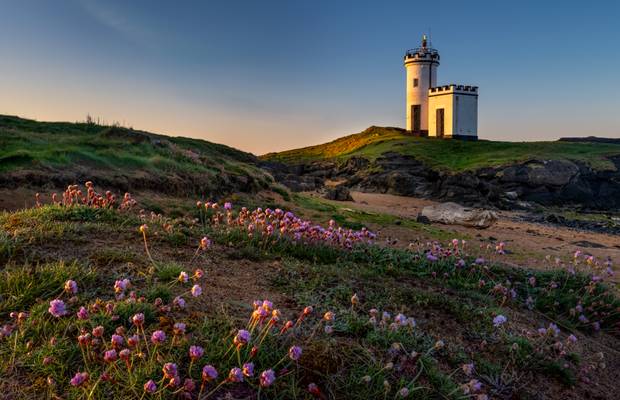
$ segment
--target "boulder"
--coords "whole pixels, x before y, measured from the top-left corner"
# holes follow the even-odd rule
[[[353,201],[350,191],[346,186],[342,185],[338,185],[338,186],[327,188],[324,198],[331,200],[342,201]]]
[[[479,228],[487,228],[496,222],[498,218],[495,212],[488,210],[471,208],[467,208],[455,203],[449,202],[430,206],[424,207],[420,215],[429,219],[428,220],[445,224],[453,224]]]

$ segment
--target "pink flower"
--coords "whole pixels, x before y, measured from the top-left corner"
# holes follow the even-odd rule
[[[320,390],[316,384],[314,383],[310,383],[308,386],[308,392],[316,396],[320,396],[321,394]]]
[[[196,269],[194,272],[194,276],[193,274],[194,279],[201,279],[204,275],[204,271],[201,269]]]
[[[131,353],[132,352],[128,349],[124,349],[120,351],[119,356],[121,359],[126,361],[129,360]]]
[[[505,323],[506,321],[507,323],[507,319],[505,316],[501,315],[497,315],[493,320],[493,324],[495,327],[499,327]]]
[[[178,296],[176,297],[175,297],[173,301],[173,305],[181,309],[185,308],[186,304],[185,300],[182,297]]]
[[[104,361],[108,362],[109,363],[116,361],[117,357],[117,353],[116,350],[112,349],[107,351],[104,354]]]
[[[205,365],[202,370],[202,378],[203,380],[208,382],[209,381],[215,380],[217,378],[218,374],[217,370],[211,365]]]
[[[292,346],[289,350],[289,357],[294,361],[298,361],[301,356],[302,352],[302,351],[301,347],[297,346]]]
[[[211,240],[209,239],[206,236],[202,238],[200,242],[200,248],[204,250],[205,249],[209,248],[211,245]]]
[[[135,335],[128,337],[127,342],[129,347],[133,347],[137,346],[140,340],[139,336],[137,334],[133,334]]]
[[[192,287],[191,292],[193,297],[197,297],[201,295],[202,294],[202,290],[200,286],[201,285],[196,284]]]
[[[187,272],[183,271],[179,274],[178,280],[179,282],[184,283],[188,282],[189,278]]]
[[[225,202],[224,206],[225,210],[229,211],[232,210],[232,203],[228,202]]]
[[[68,280],[65,282],[64,289],[68,294],[73,294],[73,295],[77,294],[78,290],[78,287],[76,282],[72,280]]]
[[[158,331],[153,332],[151,336],[151,342],[156,345],[165,343],[166,337],[166,336],[164,332],[160,330],[156,330]]]
[[[470,364],[463,364],[462,369],[466,376],[471,376],[474,371],[474,364],[472,363],[468,363]]]
[[[254,364],[250,362],[251,363],[247,363],[243,364],[242,373],[247,377],[252,377],[254,374]]]
[[[178,374],[178,369],[176,364],[174,363],[165,363],[162,369],[165,378],[170,379],[177,376]]]
[[[243,371],[239,368],[236,367],[231,369],[229,373],[228,380],[232,382],[244,382],[244,378]]]
[[[173,333],[176,335],[181,335],[185,334],[186,328],[186,324],[181,322],[178,322],[174,324],[173,329]]]
[[[190,393],[194,391],[196,387],[195,383],[192,379],[188,378],[186,378],[183,386],[185,391],[190,392]]]
[[[89,314],[87,309],[86,308],[82,306],[79,310],[76,315],[79,320],[86,320],[89,318]]]
[[[274,382],[276,378],[275,372],[271,369],[264,371],[260,374],[260,385],[263,387],[267,387],[271,386]]]
[[[113,334],[111,338],[111,341],[112,347],[117,348],[121,347],[122,346],[124,342],[124,338],[121,336],[117,334]]]
[[[114,285],[114,289],[116,294],[120,294],[124,292],[130,285],[130,283],[129,279],[125,279],[121,280],[116,280]]]
[[[189,349],[189,355],[192,360],[195,361],[203,356],[204,352],[203,348],[199,346],[192,345]]]
[[[335,314],[333,312],[329,311],[325,313],[323,318],[324,318],[325,321],[333,321],[335,318]]]
[[[85,372],[79,372],[74,375],[74,377],[70,380],[70,384],[75,387],[78,387],[83,385],[89,378],[89,374]]]
[[[156,384],[153,380],[148,380],[144,385],[144,391],[149,394],[151,394],[155,393],[157,389],[157,385]]]
[[[138,327],[143,325],[145,317],[143,313],[136,313],[132,318],[132,322],[135,326],[139,326]]]
[[[251,337],[250,333],[246,330],[239,330],[233,341],[235,345],[243,345],[248,343]]]
[[[53,316],[57,318],[61,317],[67,314],[65,303],[61,300],[57,299],[50,301],[50,306],[48,309],[49,313]]]

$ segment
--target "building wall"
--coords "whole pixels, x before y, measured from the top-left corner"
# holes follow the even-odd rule
[[[436,110],[442,108],[444,109],[444,137],[452,135],[453,127],[453,113],[454,105],[453,107],[454,97],[450,94],[444,94],[446,95],[434,96],[429,97],[429,137],[437,137],[437,129]]]
[[[456,93],[455,96],[455,128],[452,135],[477,137],[477,125],[478,103],[478,96],[465,95]]]
[[[429,115],[429,137],[437,137],[437,129],[436,110],[440,108],[444,108],[444,137],[448,138],[453,136],[473,139],[477,138],[477,94],[473,95],[469,93],[456,92],[451,89],[435,93],[429,93],[429,105],[428,109]]]
[[[437,64],[428,62],[406,62],[406,66],[407,76],[406,81],[407,89],[406,93],[407,98],[406,105],[406,129],[412,132],[414,122],[412,112],[412,105],[421,104],[421,110],[420,131],[428,131],[428,92],[430,88],[436,85],[436,80]],[[414,79],[418,78],[418,86],[414,88]]]

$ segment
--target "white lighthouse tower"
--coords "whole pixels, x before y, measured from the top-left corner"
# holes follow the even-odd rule
[[[428,111],[429,93],[429,89],[436,86],[437,80],[437,69],[440,57],[438,51],[429,47],[426,35],[423,35],[421,47],[408,50],[404,57],[404,64],[407,73],[406,82],[407,87],[406,92],[406,130],[411,131],[414,135],[427,136],[429,129],[429,115]]]

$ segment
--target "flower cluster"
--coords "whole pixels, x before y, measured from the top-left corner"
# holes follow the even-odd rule
[[[258,236],[268,238],[272,237],[285,238],[300,242],[313,243],[322,243],[334,245],[346,248],[350,248],[357,244],[366,243],[372,243],[376,237],[374,233],[365,228],[358,230],[347,229],[337,226],[334,220],[330,220],[327,229],[321,226],[300,218],[291,212],[278,209],[273,210],[269,208],[264,209],[260,208],[251,211],[244,207],[235,215],[232,203],[225,203],[223,209],[216,203],[207,202],[203,204],[200,200],[197,204],[201,213],[201,217],[207,219],[215,226],[224,225],[241,228],[251,237]]]
[[[51,198],[52,204],[65,207],[82,205],[93,208],[115,208],[118,202],[116,196],[109,191],[102,194],[95,192],[94,185],[90,180],[85,183],[86,190],[85,192],[80,189],[79,185],[69,185],[66,190],[62,193],[62,198],[58,198],[58,193],[52,193]],[[134,207],[138,204],[129,193],[125,193],[117,207],[120,210],[126,210]],[[36,207],[40,207],[43,205],[40,194],[36,192],[35,199]]]

